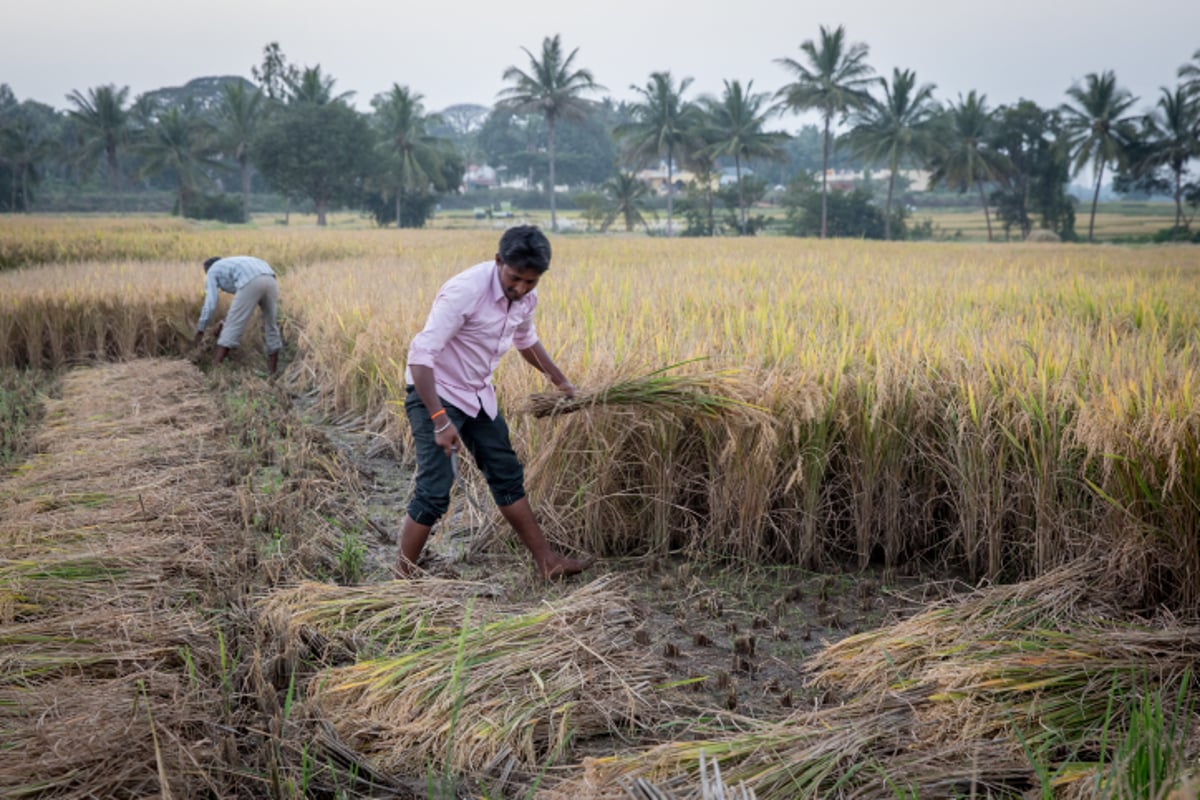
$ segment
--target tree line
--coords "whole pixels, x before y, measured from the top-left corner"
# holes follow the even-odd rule
[[[645,225],[651,190],[635,174],[646,166],[666,166],[666,233],[752,235],[767,223],[750,212],[773,184],[783,185],[788,232],[800,235],[905,238],[904,170],[927,170],[931,186],[977,196],[992,239],[994,223],[1025,238],[1038,226],[1066,239],[1075,238],[1075,200],[1066,192],[1071,178],[1090,168],[1095,176],[1086,239],[1093,240],[1096,209],[1106,176],[1118,192],[1169,195],[1176,206],[1172,237],[1188,238],[1200,197],[1200,180],[1191,170],[1200,153],[1200,50],[1176,70],[1176,80],[1144,111],[1111,71],[1088,74],[1054,109],[1026,100],[993,108],[977,90],[943,104],[912,70],[894,68],[889,76],[875,73],[866,44],[849,41],[844,27],[820,27],[819,35],[800,44],[798,56],[775,59],[789,79],[776,93],[756,91],[752,81],[725,80],[720,94],[688,97],[693,79],[655,71],[628,102],[599,96],[605,89],[555,34],[501,75],[504,85],[492,107],[459,105],[432,114],[417,91],[398,83],[371,100],[371,112],[359,113],[320,66],[299,68],[272,42],[248,78],[207,78],[130,98],[129,89],[109,84],[69,93],[65,112],[33,101],[18,102],[6,84],[0,84],[0,211],[33,211],[39,186],[50,181],[74,190],[104,182],[118,210],[136,188],[170,188],[178,215],[244,221],[255,185],[293,201],[310,202],[322,226],[331,208],[367,209],[380,224],[421,227],[442,198],[461,190],[468,164],[489,163],[508,178],[522,177],[545,193],[552,229],[558,230],[558,186],[572,187],[590,225]],[[888,178],[883,192],[830,189],[830,169],[839,165],[883,169]],[[816,112],[821,123],[790,135],[771,126],[781,114]],[[676,231],[677,213],[687,224]]]

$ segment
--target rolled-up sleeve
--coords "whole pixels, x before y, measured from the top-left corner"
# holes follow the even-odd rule
[[[197,325],[197,332],[204,332],[216,309],[219,295],[219,289],[215,269],[211,268],[206,275],[205,292],[205,297]]]
[[[437,358],[448,342],[463,326],[467,311],[473,307],[475,299],[469,286],[456,282],[452,282],[441,289],[435,299],[424,327],[412,340],[407,357],[407,364],[433,367]]]

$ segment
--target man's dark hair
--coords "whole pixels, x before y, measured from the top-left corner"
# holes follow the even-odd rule
[[[207,271],[214,263],[222,259],[223,258],[219,256],[215,256],[207,259],[203,262],[204,269]]]
[[[539,227],[529,225],[511,227],[503,233],[499,244],[498,255],[500,261],[517,270],[531,269],[540,274],[549,269],[551,257],[551,244]]]

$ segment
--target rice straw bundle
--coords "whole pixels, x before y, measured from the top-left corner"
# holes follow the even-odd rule
[[[664,367],[640,376],[616,380],[598,389],[577,392],[573,398],[557,392],[535,393],[528,397],[523,410],[537,418],[556,416],[603,406],[653,411],[684,417],[715,417],[731,413],[758,416],[768,412],[742,398],[751,396],[749,387],[743,385],[736,370],[728,370],[697,373],[667,374],[671,371],[701,359],[692,359]]]
[[[443,638],[427,637],[413,642],[408,651],[326,671],[310,683],[310,698],[347,744],[384,770],[416,776],[443,769],[453,773],[532,767],[559,759],[574,737],[607,733],[647,721],[658,702],[653,689],[664,677],[633,639],[634,616],[612,578],[602,578],[565,597],[523,613],[479,622],[473,616],[463,619],[461,629]]]
[[[287,589],[276,590],[259,602],[260,618],[270,621],[274,634],[285,640],[319,637],[336,641],[353,651],[386,648],[393,643],[404,649],[411,640],[452,636],[462,627],[468,605],[473,598],[494,596],[498,590],[486,584],[424,577],[418,580],[400,580],[366,586],[344,586],[308,581]],[[493,616],[507,610],[489,605],[475,607],[475,619]]]

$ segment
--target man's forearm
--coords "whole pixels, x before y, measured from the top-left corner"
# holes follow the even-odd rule
[[[432,368],[424,365],[409,365],[413,378],[413,384],[416,391],[431,416],[442,408],[442,404],[437,394],[434,372]]]
[[[546,375],[553,385],[560,388],[571,386],[570,382],[558,367],[540,342],[529,347],[518,351],[527,362]]]

